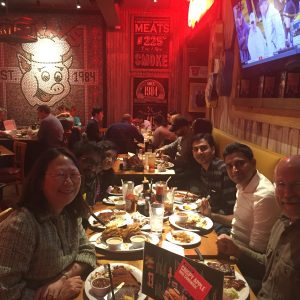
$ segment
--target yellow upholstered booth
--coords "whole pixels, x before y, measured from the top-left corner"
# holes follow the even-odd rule
[[[257,169],[258,169],[260,173],[264,174],[269,180],[273,181],[273,176],[275,167],[278,162],[284,155],[279,154],[263,148],[259,146],[244,140],[240,140],[237,138],[219,129],[213,128],[213,135],[216,145],[216,155],[221,158],[223,158],[222,154],[224,149],[227,145],[231,143],[236,142],[242,143],[248,145],[252,149],[254,156],[256,160]]]

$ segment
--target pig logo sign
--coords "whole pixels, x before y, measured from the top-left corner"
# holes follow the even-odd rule
[[[72,63],[72,56],[67,59],[63,59],[70,49],[70,45],[64,40],[57,37],[39,36],[36,43],[23,43],[22,48],[26,53],[23,55],[19,53],[17,55],[20,69],[22,73],[21,84],[21,88],[24,95],[29,104],[32,106],[45,104],[51,107],[69,94],[71,89],[69,78],[69,69]]]

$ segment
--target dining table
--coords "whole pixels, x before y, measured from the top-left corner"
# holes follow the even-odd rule
[[[153,179],[153,181],[166,181],[171,175],[171,177],[175,176],[175,171],[172,167],[168,168],[167,168],[163,171],[158,170],[157,167],[153,170],[149,170],[147,166],[144,166],[143,170],[135,171],[137,170],[131,169],[124,169],[120,167],[123,163],[125,157],[129,157],[128,156],[127,154],[119,154],[115,162],[114,163],[113,168],[115,175],[117,179],[131,180],[135,182],[136,183],[143,180],[144,177],[148,178],[148,180]]]
[[[127,264],[136,268],[142,271],[143,269],[143,251],[130,253],[123,252],[123,251],[119,253],[107,251],[96,248],[97,265],[100,266],[106,264],[118,263],[123,264],[121,263]],[[189,247],[184,247],[184,255],[185,257],[197,260],[199,257],[195,250],[197,248],[199,249],[201,254],[205,260],[215,260],[220,259],[224,260],[224,258],[219,257],[216,244],[217,238],[216,231],[212,230],[204,234],[201,234],[201,242],[196,245]],[[170,231],[174,229],[170,223],[168,219],[164,221],[163,230],[158,246],[161,246],[164,240],[166,240],[166,236]],[[100,202],[95,204],[92,208],[93,212],[97,212],[101,210],[111,209],[114,207]],[[74,299],[78,300],[82,300],[89,299],[86,295],[83,288],[79,295]],[[89,227],[86,230],[86,234],[88,238],[95,234],[95,231]],[[257,299],[250,287],[250,293],[248,299],[253,300]],[[236,271],[240,273],[238,268],[234,261],[232,262]],[[149,296],[145,299],[151,299]]]

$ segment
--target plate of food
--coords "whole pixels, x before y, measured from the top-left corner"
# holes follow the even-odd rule
[[[103,203],[104,203],[108,205],[115,205],[115,202],[118,201],[123,201],[123,196],[110,196],[108,197],[103,199]]]
[[[160,166],[163,167],[167,169],[172,168],[174,167],[174,163],[158,159],[156,159],[156,163],[155,164],[157,169],[159,165]]]
[[[90,242],[95,245],[96,249],[103,250],[110,252],[127,252],[129,253],[142,251],[144,249],[144,245],[145,241],[149,242],[155,245],[159,243],[159,239],[156,235],[141,231],[141,230],[138,224],[127,225],[129,227],[122,229],[114,226],[106,229],[103,232],[92,235],[89,239]]]
[[[248,284],[244,278],[239,272],[235,271],[235,278],[228,278],[224,277],[223,293],[230,297],[232,299],[247,300],[250,292],[249,286]]]
[[[175,230],[167,233],[166,238],[169,242],[182,246],[187,246],[194,245],[200,243],[201,239],[201,237],[197,234],[193,232],[189,231],[179,230]]]
[[[196,203],[185,203],[178,205],[178,208],[183,211],[192,211],[197,210],[198,206]]]
[[[140,227],[142,231],[149,231],[150,229],[150,218],[144,215],[137,211],[133,213],[132,212],[131,216],[133,220],[133,222],[139,224]]]
[[[186,203],[190,203],[195,201],[200,197],[197,195],[187,191],[177,190],[174,193],[174,202],[180,204]]]
[[[115,226],[119,227],[123,227],[129,224],[132,224],[133,221],[131,217],[126,211],[114,209],[115,210],[109,209],[105,209],[107,210],[103,210],[96,212],[95,211],[95,215],[105,224],[105,226],[101,224],[92,216],[90,216],[88,220],[90,227],[94,229],[103,230],[108,227]]]
[[[200,231],[206,231],[211,230],[213,226],[213,222],[210,218],[206,217],[194,212],[190,212],[186,211],[187,212],[177,212],[173,214],[169,217],[170,224],[177,228],[182,230],[186,230],[195,232]]]
[[[122,186],[109,186],[107,190],[107,192],[108,194],[118,196],[122,196]]]
[[[115,299],[126,299],[126,295],[130,299],[144,300],[147,296],[141,293],[142,275],[142,271],[135,267],[128,264],[120,263],[111,263],[110,266],[112,274],[113,287],[115,288],[123,282],[125,283],[120,290],[115,294]],[[107,265],[102,265],[90,273],[86,279],[84,287],[85,293],[89,300],[96,300],[100,299],[109,300],[113,297],[111,297],[110,289],[108,289],[106,295],[103,296],[103,298],[95,295],[95,290],[92,285],[97,279],[108,279],[109,277]]]
[[[223,293],[227,295],[230,299],[234,299],[245,300],[248,298],[250,291],[248,283],[246,282],[244,278],[239,272],[235,271],[234,266],[227,263],[225,263],[217,261],[205,261],[205,264],[210,267],[224,273]]]

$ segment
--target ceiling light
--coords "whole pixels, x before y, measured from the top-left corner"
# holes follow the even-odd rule
[[[76,8],[79,9],[81,9],[80,1],[78,0],[77,1]]]
[[[5,7],[6,6],[6,2],[4,1],[2,1],[0,2],[1,6]]]

